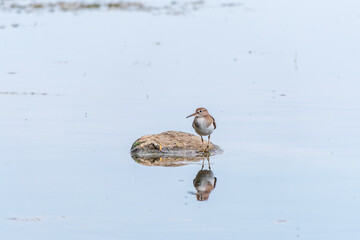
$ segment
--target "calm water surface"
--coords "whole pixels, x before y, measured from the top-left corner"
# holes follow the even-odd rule
[[[195,11],[189,11],[184,15],[153,14],[147,12],[101,11],[13,13],[6,11],[0,14],[0,111],[0,150],[0,239],[200,239],[355,239],[360,237],[360,181],[359,144],[360,138],[359,53],[360,32],[359,3],[355,1],[281,2],[247,1],[236,7],[222,7],[218,4],[208,4]],[[218,127],[212,136],[212,141],[224,149],[224,154],[210,157],[211,169],[217,182],[207,201],[197,201],[193,181],[202,167],[202,161],[179,167],[150,167],[137,164],[128,153],[132,144],[139,136],[170,130],[193,132],[190,119],[184,118],[200,106],[206,107],[216,120]],[[208,169],[207,160],[203,169]]]

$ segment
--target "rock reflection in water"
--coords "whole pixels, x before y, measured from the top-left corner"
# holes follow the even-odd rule
[[[199,161],[203,158],[201,156],[183,157],[166,156],[158,157],[153,156],[145,157],[144,156],[140,157],[133,155],[132,154],[132,158],[138,163],[142,165],[149,166],[155,166],[172,167],[176,167],[186,165],[190,163]]]
[[[218,178],[214,177],[214,174],[211,169],[209,157],[207,157],[208,166],[209,170],[203,170],[204,166],[205,158],[203,158],[202,168],[201,169],[197,174],[194,180],[193,179],[193,184],[197,191],[196,196],[198,201],[201,201],[208,200],[209,196],[211,192],[215,187],[216,185],[217,179]]]

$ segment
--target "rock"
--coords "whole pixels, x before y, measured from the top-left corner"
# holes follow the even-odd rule
[[[200,137],[196,135],[177,131],[168,131],[158,134],[143,136],[135,141],[131,148],[131,155],[135,161],[141,164],[151,166],[178,166],[186,164],[186,162],[191,162],[198,161],[204,158],[205,156],[218,154],[222,152],[219,146],[215,145],[210,142],[209,151],[203,152],[207,145],[206,139],[202,144]]]

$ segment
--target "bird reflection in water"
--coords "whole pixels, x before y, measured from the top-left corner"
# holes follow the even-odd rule
[[[197,191],[197,193],[192,193],[196,196],[198,201],[203,201],[208,200],[209,196],[211,192],[215,187],[216,185],[217,179],[218,178],[214,177],[214,174],[211,170],[209,155],[207,158],[208,166],[209,170],[204,170],[204,166],[205,158],[203,158],[202,167],[200,171],[197,174],[194,180],[193,179],[193,184]]]

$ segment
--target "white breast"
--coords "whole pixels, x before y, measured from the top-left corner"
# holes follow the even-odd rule
[[[197,133],[202,136],[206,136],[211,134],[214,130],[214,125],[212,124],[211,123],[208,127],[207,124],[208,124],[205,120],[204,118],[195,118],[193,125],[192,125],[196,132]]]

